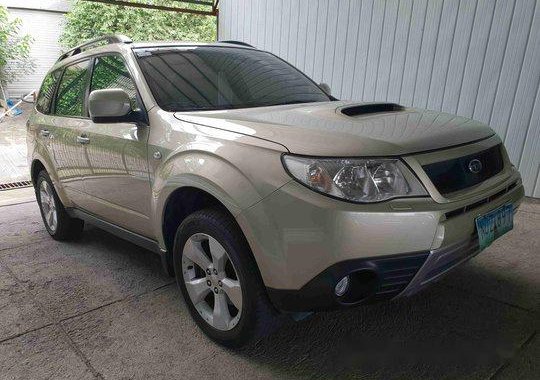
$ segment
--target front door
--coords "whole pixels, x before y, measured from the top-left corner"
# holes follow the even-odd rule
[[[86,146],[86,153],[89,161],[90,171],[84,175],[84,187],[87,197],[87,203],[82,207],[103,219],[132,231],[151,238],[153,234],[149,221],[151,192],[148,169],[147,148],[149,126],[139,126],[134,123],[93,123],[85,132],[89,140]],[[117,55],[106,55],[95,58],[90,86],[90,92],[95,90],[111,88],[121,88],[129,94],[133,109],[143,106],[136,94],[135,86],[121,56]]]

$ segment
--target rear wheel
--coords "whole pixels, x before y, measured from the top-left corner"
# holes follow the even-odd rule
[[[241,346],[270,332],[277,324],[277,314],[270,304],[247,242],[233,218],[219,210],[208,209],[195,212],[186,218],[177,230],[174,249],[174,263],[176,279],[192,316],[200,328],[211,338],[221,344],[233,347]]]
[[[49,234],[56,240],[72,240],[80,237],[84,227],[84,222],[79,219],[69,217],[54,188],[51,180],[46,171],[42,171],[37,175],[36,186],[36,197],[45,226]]]

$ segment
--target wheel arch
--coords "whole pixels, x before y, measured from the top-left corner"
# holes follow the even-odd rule
[[[180,187],[170,193],[165,203],[161,219],[161,233],[163,237],[163,241],[167,253],[166,257],[167,271],[173,275],[174,271],[172,264],[172,255],[175,235],[178,228],[184,219],[193,212],[207,208],[217,208],[226,212],[231,215],[227,208],[214,196],[203,190],[189,185],[184,187]]]
[[[223,158],[209,152],[199,151],[172,153],[156,170],[152,183],[152,196],[151,207],[153,228],[159,244],[161,248],[169,250],[163,232],[166,211],[172,202],[178,204],[178,200],[182,194],[193,197],[196,202],[203,201],[211,205],[219,205],[234,217],[238,215],[244,209],[260,200],[261,196],[255,187],[239,169]]]
[[[177,229],[180,225],[188,216],[197,211],[209,208],[217,209],[228,215],[233,220],[249,246],[249,243],[241,227],[236,220],[234,207],[232,210],[228,207],[217,197],[209,192],[197,187],[189,186],[183,186],[176,189],[170,193],[165,203],[162,215],[161,228],[161,233],[166,251],[164,265],[166,270],[169,275],[174,275],[173,258],[173,253],[174,241]],[[255,263],[258,261],[253,257],[253,253],[250,253]]]
[[[220,156],[212,152],[200,150],[173,152],[155,169],[151,184],[152,190],[151,221],[156,239],[163,253],[163,263],[169,274],[172,274],[170,262],[175,231],[183,220],[191,213],[205,207],[217,207],[225,211],[232,217],[252,251],[252,255],[258,266],[258,261],[255,253],[258,249],[252,245],[253,240],[249,238],[252,234],[236,220],[242,212],[255,204],[271,193],[289,179],[282,176],[280,172],[274,176],[270,176],[267,180],[256,183],[252,182],[253,172],[248,169],[241,170],[238,166],[240,162],[231,162],[226,155]]]
[[[64,189],[59,180],[53,163],[49,161],[49,157],[35,154],[30,165],[30,174],[32,182],[35,187],[36,183],[37,177],[41,170],[45,170],[51,179],[53,185],[56,192],[62,203],[66,207],[70,207],[72,204]]]
[[[34,159],[31,164],[30,172],[31,178],[31,180],[35,187],[36,183],[38,174],[43,170],[47,171],[48,172],[44,164],[38,159]]]

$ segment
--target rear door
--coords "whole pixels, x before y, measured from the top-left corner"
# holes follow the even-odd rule
[[[53,102],[55,91],[63,71],[61,68],[52,72],[48,73],[44,79],[39,91],[35,107],[37,112],[29,119],[27,141],[30,150],[33,146],[41,158],[46,161],[49,167],[55,167],[53,156],[52,145],[51,143],[54,138],[55,127],[53,123],[53,118],[50,116],[52,111],[51,107]],[[34,152],[29,151],[30,158]]]
[[[88,201],[83,207],[90,212],[108,221],[145,236],[153,236],[149,221],[151,189],[149,179],[147,155],[147,146],[149,127],[130,123],[93,123],[88,132],[89,143],[85,146],[91,170],[85,174],[84,185]],[[142,103],[138,97],[135,85],[122,57],[117,54],[97,56],[94,61],[90,85],[90,91],[113,88],[119,88],[125,90],[131,98],[132,109],[143,108]]]
[[[90,74],[89,69],[90,60],[86,59],[68,66],[64,70],[60,80],[52,107],[49,130],[49,144],[59,180],[71,201],[77,205],[82,205],[85,196],[83,181],[83,176],[89,169],[89,163],[85,153],[85,132],[91,125],[85,105]]]

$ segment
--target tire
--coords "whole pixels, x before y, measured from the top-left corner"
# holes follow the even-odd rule
[[[43,170],[37,176],[35,187],[36,197],[40,210],[43,221],[48,232],[53,239],[61,241],[77,239],[81,237],[84,227],[84,221],[76,218],[71,218],[67,213],[55,190],[51,180],[47,172]]]
[[[189,215],[181,224],[176,232],[173,255],[176,279],[191,314],[197,324],[207,336],[224,346],[237,348],[257,340],[275,330],[279,325],[278,313],[271,305],[250,248],[242,232],[234,219],[224,211],[213,209],[204,209]],[[222,247],[227,257],[224,265],[218,264],[222,260],[214,257]],[[226,323],[217,323],[222,319],[220,309],[227,310],[231,320]],[[231,285],[236,280],[240,283],[240,291]],[[208,260],[200,266],[202,256],[206,256]],[[221,266],[226,268],[217,272],[212,271]],[[196,282],[198,290],[203,289],[200,293],[193,290]],[[204,291],[204,286],[208,286],[208,291],[199,297]],[[239,292],[241,296],[241,302],[237,300]],[[191,296],[187,286],[193,291]],[[222,285],[219,279],[223,280]],[[240,308],[236,307],[240,303]]]

